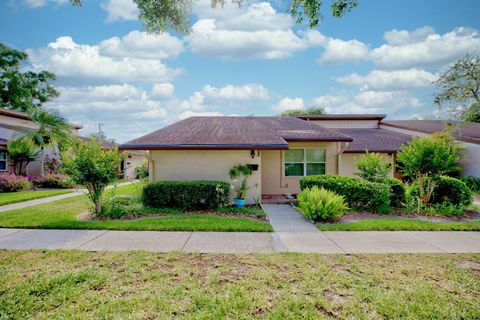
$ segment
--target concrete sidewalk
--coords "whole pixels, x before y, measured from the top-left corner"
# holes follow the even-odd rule
[[[32,206],[51,202],[63,199],[74,197],[85,193],[88,191],[85,189],[76,189],[69,193],[48,197],[20,202],[7,205],[0,206],[0,212],[3,212],[18,209],[24,208]],[[114,187],[118,187],[136,183],[140,180],[133,180],[133,181],[118,183],[120,184],[108,186],[107,189],[110,189]]]
[[[212,253],[268,253],[279,252],[352,253],[480,253],[480,232],[317,232],[296,233],[294,232],[266,233],[236,232],[168,232],[144,231],[67,230],[0,229],[0,249],[77,249],[93,251],[115,251],[144,250],[154,252],[169,252],[174,251]]]

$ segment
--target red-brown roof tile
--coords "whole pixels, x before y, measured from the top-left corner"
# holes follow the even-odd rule
[[[455,138],[462,141],[480,144],[480,123],[464,122],[463,123],[457,122],[451,122],[439,120],[393,120],[391,121],[383,121],[379,124],[386,126],[430,134],[440,132],[447,128],[450,128]]]
[[[360,153],[365,151],[374,152],[393,153],[397,152],[404,143],[408,143],[412,138],[412,136],[391,131],[383,129],[358,129],[339,129],[337,130],[353,138],[353,142],[349,143],[349,146],[343,151],[347,153]]]
[[[271,117],[252,117],[191,117],[173,124],[141,137],[120,145],[120,149],[127,150],[144,149],[221,149],[288,149],[288,141],[351,141],[351,138],[337,131],[325,128],[297,118]]]

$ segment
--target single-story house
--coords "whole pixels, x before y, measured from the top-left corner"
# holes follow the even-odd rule
[[[0,172],[7,172],[12,173],[13,169],[8,157],[7,144],[9,141],[24,134],[30,130],[38,129],[38,124],[35,123],[28,114],[21,112],[14,111],[2,108],[0,108]],[[39,159],[32,162],[27,166],[26,173],[30,176],[39,176],[41,172],[41,160]],[[54,147],[54,148],[45,149],[43,153],[43,157],[54,158],[59,158],[58,150]],[[71,123],[70,127],[73,133],[77,135],[82,126]]]
[[[396,170],[396,154],[404,143],[408,143],[414,134],[420,136],[420,132],[413,130],[401,131],[392,125],[394,121],[384,122],[385,114],[364,114],[362,115],[331,115],[286,117],[256,117],[252,116],[228,117],[191,117],[118,146],[123,150],[142,150],[146,152],[149,163],[150,181],[167,180],[184,180],[207,179],[230,181],[228,174],[229,168],[238,163],[251,165],[254,171],[249,181],[248,201],[252,202],[254,198],[264,195],[292,194],[300,192],[299,181],[303,176],[317,174],[333,174],[353,176],[356,170],[355,161],[365,151],[381,153],[392,162],[391,176],[401,176]],[[465,162],[464,172],[480,176],[476,164],[480,162],[480,156],[473,153],[473,167]],[[477,149],[480,143],[480,124],[472,124],[477,129],[467,130],[474,135],[468,137]],[[462,142],[460,135],[467,134],[460,132],[454,135]]]

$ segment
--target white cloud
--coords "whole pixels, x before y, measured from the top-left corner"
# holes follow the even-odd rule
[[[203,86],[202,92],[205,96],[213,99],[236,100],[242,101],[251,100],[264,100],[269,99],[269,91],[265,88],[258,84],[248,84],[237,86],[230,84],[220,88],[217,88],[209,85]]]
[[[99,45],[99,51],[101,55],[116,57],[124,57],[152,59],[162,59],[176,57],[183,51],[183,41],[178,38],[166,33],[158,35],[150,34],[136,30],[130,32],[122,38],[118,37],[113,37],[102,41]]]
[[[325,50],[321,55],[318,61],[322,63],[341,63],[351,61],[355,61],[364,60],[368,58],[369,49],[367,45],[355,39],[346,41],[338,39],[327,38],[322,45]]]
[[[106,21],[108,22],[112,22],[120,20],[137,20],[139,12],[137,7],[132,0],[109,0],[101,4],[103,10],[107,11],[108,15]]]
[[[65,36],[57,39],[46,47],[27,51],[29,55],[33,68],[37,70],[48,70],[53,72],[60,78],[64,77],[76,81],[80,81],[84,79],[92,79],[115,82],[148,82],[169,81],[182,72],[177,69],[171,69],[157,59],[145,59],[126,57],[111,57],[102,55],[98,45],[88,45],[75,43],[71,37]]]
[[[278,59],[291,56],[294,52],[305,49],[314,45],[306,32],[302,37],[292,31],[293,23],[289,15],[277,12],[268,2],[254,3],[248,6],[246,5],[240,8],[209,9],[209,11],[204,8],[205,4],[203,1],[196,11],[200,18],[192,27],[193,32],[187,39],[189,46],[194,53],[206,56],[212,56],[234,60],[254,58],[267,59]]]
[[[26,6],[30,8],[37,8],[42,7],[48,4],[54,4],[59,5],[64,4],[68,2],[68,0],[23,0],[22,3]]]
[[[416,69],[407,69],[409,70],[386,71],[378,70],[374,70],[365,75],[361,75],[354,73],[341,77],[336,78],[337,82],[362,86],[363,89],[399,90],[400,89],[419,88],[430,87],[437,78],[437,76],[424,70]]]
[[[280,113],[287,110],[294,110],[303,109],[304,107],[304,103],[303,99],[299,98],[293,98],[285,97],[278,102],[274,105],[272,106],[272,110],[278,113]]]
[[[434,32],[433,28],[421,28],[411,32],[403,30],[399,31],[395,30],[393,34],[386,32],[386,38],[388,43],[372,50],[370,55],[375,64],[381,67],[388,68],[401,68],[422,67],[434,65],[439,65],[450,62],[470,51],[478,50],[480,47],[480,39],[478,30],[461,27],[442,35]]]
[[[156,98],[167,98],[173,96],[175,89],[175,87],[170,83],[156,83],[152,85],[152,90],[151,88],[150,96]]]
[[[198,116],[223,116],[223,114],[219,112],[212,111],[200,112],[187,111],[182,113],[177,118],[181,120],[184,119],[191,117]]]
[[[325,108],[327,113],[374,113],[378,112],[387,113],[392,113],[402,108],[417,108],[423,106],[422,102],[417,98],[409,94],[408,91],[369,91],[362,91],[355,94],[329,95],[317,97],[310,102],[311,105]]]

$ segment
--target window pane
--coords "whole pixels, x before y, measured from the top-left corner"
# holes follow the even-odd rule
[[[0,171],[5,171],[7,169],[6,165],[6,161],[0,161]]]
[[[308,149],[306,150],[307,162],[325,162],[325,150],[323,149]]]
[[[304,169],[303,164],[299,163],[286,163],[285,166],[285,176],[303,176],[304,174]]]
[[[0,151],[0,160],[5,160],[6,158],[6,151]]]
[[[311,163],[307,164],[307,175],[314,175],[321,174],[325,174],[325,164],[323,163]]]
[[[285,153],[285,162],[303,162],[304,160],[304,150],[302,149],[294,149],[290,150],[286,150]]]

